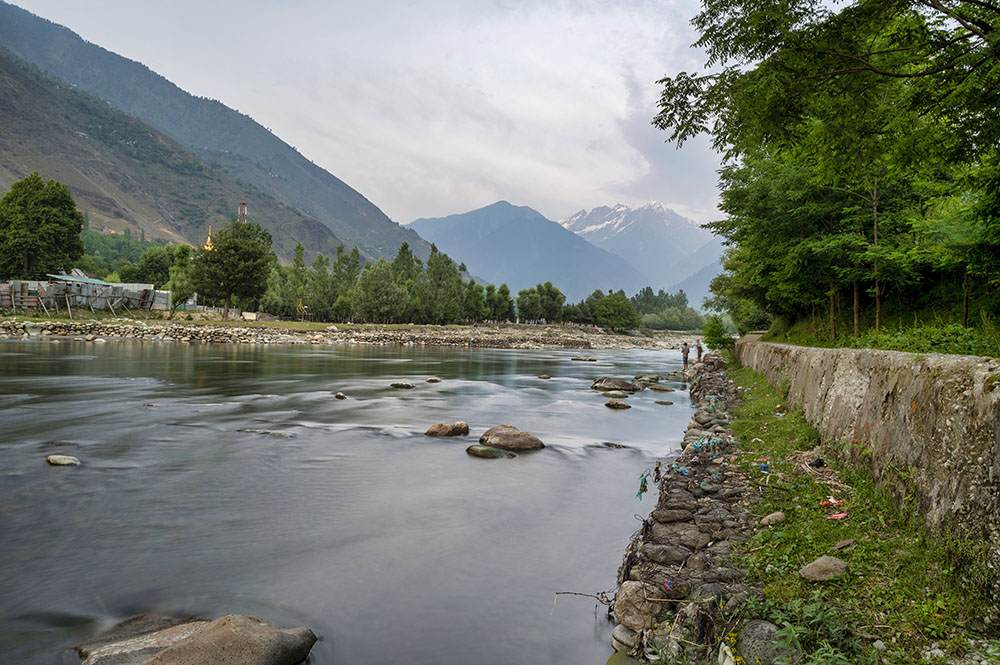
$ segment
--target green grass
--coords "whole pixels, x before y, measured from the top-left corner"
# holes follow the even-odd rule
[[[736,412],[732,427],[742,445],[737,463],[762,490],[763,500],[752,509],[760,517],[781,510],[788,521],[758,531],[738,553],[737,565],[748,569],[750,581],[764,589],[767,600],[748,605],[744,618],[768,618],[784,628],[781,635],[808,655],[798,663],[821,664],[878,662],[896,664],[919,662],[924,649],[936,642],[951,656],[964,654],[970,638],[979,639],[987,597],[985,591],[994,580],[994,573],[984,566],[977,544],[943,535],[934,537],[925,534],[919,516],[909,504],[899,505],[877,486],[867,471],[836,460],[832,450],[822,448],[817,433],[806,421],[800,409],[785,409],[785,395],[752,370],[741,368],[729,374],[745,390],[744,403]],[[823,584],[802,579],[797,570],[822,555],[836,556],[850,563],[849,575]],[[816,477],[800,467],[814,456],[800,452],[814,449],[828,464]],[[876,662],[873,641],[881,640],[887,647]],[[855,543],[836,552],[832,546],[851,538]],[[819,505],[831,496],[843,502],[835,506]],[[827,515],[846,511],[846,519],[830,520]]]
[[[870,328],[862,329],[858,337],[853,336],[852,329],[845,325],[839,327],[837,336],[831,340],[828,330],[816,319],[803,319],[790,325],[777,320],[762,340],[828,348],[870,348],[903,351],[915,353],[937,353],[1000,357],[1000,325],[994,317],[983,311],[968,327],[943,319],[933,319],[929,321],[908,323],[901,320],[896,320],[883,326],[879,333]]]

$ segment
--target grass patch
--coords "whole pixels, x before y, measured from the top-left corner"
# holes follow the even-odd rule
[[[798,408],[787,409],[784,393],[745,367],[728,374],[743,389],[744,404],[736,410],[732,428],[742,444],[737,464],[762,490],[763,500],[752,509],[760,517],[781,510],[788,520],[757,532],[737,554],[737,564],[749,571],[749,581],[765,590],[766,600],[748,604],[745,618],[767,618],[782,627],[781,637],[797,651],[801,659],[788,662],[820,664],[877,662],[895,664],[920,662],[924,651],[935,643],[951,657],[963,655],[969,650],[969,639],[982,639],[985,628],[980,621],[988,605],[986,593],[996,574],[980,564],[981,552],[975,544],[948,536],[927,536],[917,511],[907,503],[900,505],[876,485],[868,471],[834,459],[833,450],[824,449],[817,434]],[[850,574],[828,582],[810,582],[797,575],[800,568],[822,555],[836,556],[850,563]],[[827,466],[810,472],[808,461],[822,456]],[[854,543],[834,552],[835,544],[854,539]],[[834,513],[848,513],[845,519],[827,519]],[[886,646],[883,652],[871,646],[877,640]]]

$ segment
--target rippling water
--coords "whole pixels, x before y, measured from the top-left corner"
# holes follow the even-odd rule
[[[652,503],[635,499],[638,475],[658,458],[675,452],[692,409],[685,393],[643,392],[629,399],[632,410],[610,411],[588,386],[594,376],[667,372],[680,366],[676,351],[596,351],[597,363],[572,362],[575,352],[343,346],[286,347],[13,341],[0,343],[0,663],[54,664],[79,662],[66,648],[132,613],[147,611],[213,617],[232,612],[256,614],[282,625],[308,625],[320,636],[309,663],[507,664],[514,663],[602,664],[610,655],[610,625],[590,598],[553,595],[560,591],[594,592],[611,589],[629,536]],[[550,447],[512,460],[482,460],[463,452],[489,426],[507,422],[538,435]],[[471,436],[435,440],[422,435],[428,425],[455,419],[470,422]],[[43,457],[52,453],[75,455],[84,462],[77,468],[49,467]],[[629,445],[625,451],[597,446],[605,440]],[[413,390],[391,389],[391,381],[413,382]],[[665,398],[678,402],[665,408],[652,402]],[[436,385],[423,382],[431,374],[444,379]]]

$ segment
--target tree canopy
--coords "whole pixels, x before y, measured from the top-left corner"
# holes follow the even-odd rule
[[[13,184],[10,190],[0,201],[0,280],[15,277],[30,279],[44,279],[46,274],[68,271],[83,254],[83,247],[80,236],[84,220],[66,186],[53,180],[45,183],[37,172]]]
[[[200,247],[195,252],[192,263],[192,282],[197,292],[205,296],[224,300],[223,319],[227,318],[233,296],[244,298],[257,298],[267,289],[267,281],[274,260],[271,251],[271,234],[255,223],[243,223],[234,220],[213,236],[213,248]]]

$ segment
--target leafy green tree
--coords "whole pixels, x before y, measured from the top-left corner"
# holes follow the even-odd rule
[[[711,349],[719,349],[732,348],[735,343],[735,339],[730,336],[720,316],[716,315],[712,315],[708,319],[704,327],[703,332],[704,341],[707,347]]]
[[[188,301],[195,293],[191,276],[191,267],[192,247],[186,244],[182,244],[175,247],[173,253],[173,264],[168,271],[169,279],[165,287],[171,294],[171,305],[170,318],[173,318],[178,307]]]
[[[39,279],[50,273],[69,270],[84,255],[80,235],[83,225],[83,218],[66,186],[53,180],[46,182],[35,172],[24,179],[13,183],[10,190],[0,201],[0,280],[15,277]]]
[[[470,279],[466,284],[464,299],[464,307],[465,317],[468,321],[475,322],[482,321],[486,316],[486,301],[485,290],[483,286],[477,283],[474,279]]]
[[[152,246],[145,250],[137,263],[123,265],[118,271],[124,281],[130,283],[152,283],[155,288],[159,288],[170,280],[170,268],[175,264],[175,254],[173,249],[167,246]]]
[[[377,261],[369,264],[362,270],[352,294],[352,304],[354,317],[363,321],[378,323],[392,323],[402,312],[406,303],[406,293],[394,280],[391,266],[383,257]]]
[[[193,257],[192,280],[197,291],[207,297],[224,301],[223,319],[227,319],[233,295],[243,298],[257,298],[265,292],[272,266],[271,235],[257,223],[241,223],[235,220],[215,234],[213,249],[197,248]]]
[[[335,301],[333,284],[330,272],[330,260],[322,254],[318,254],[312,264],[308,272],[306,282],[306,288],[311,295],[308,304],[311,309],[316,320],[329,321],[332,315],[332,309]]]
[[[639,325],[639,319],[630,300],[621,292],[605,295],[593,305],[594,322],[599,326],[616,330],[627,330],[635,328]]]
[[[347,294],[353,287],[362,269],[360,252],[356,246],[348,253],[342,244],[337,247],[332,270],[334,291],[338,296]]]
[[[547,282],[535,286],[541,300],[542,316],[547,322],[551,323],[560,322],[562,319],[562,312],[565,301],[565,296],[559,289],[553,286],[551,282]]]
[[[518,317],[522,323],[533,322],[540,320],[544,315],[541,296],[535,286],[527,289],[519,290],[516,302]]]
[[[426,271],[425,293],[421,295],[424,302],[424,311],[428,322],[441,324],[460,321],[463,314],[463,287],[458,265],[446,254],[442,253],[432,244],[431,253],[427,260]]]
[[[513,321],[515,317],[514,301],[511,295],[509,288],[506,283],[502,283],[497,289],[496,308],[494,311],[494,320],[501,321]]]

